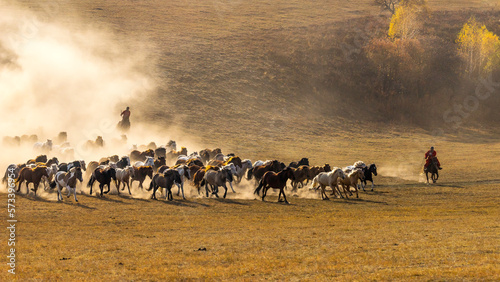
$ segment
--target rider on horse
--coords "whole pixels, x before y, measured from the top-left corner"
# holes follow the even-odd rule
[[[122,116],[122,120],[119,124],[119,126],[122,130],[127,131],[130,126],[130,120],[129,120],[131,113],[129,109],[129,107],[127,107],[126,110],[122,111],[121,116]]]
[[[438,169],[442,169],[440,165],[440,163],[436,156],[437,152],[434,149],[434,147],[431,147],[430,150],[425,153],[425,156],[426,162],[424,166],[424,169],[428,169],[427,168],[431,163],[431,162],[434,157],[437,163]]]

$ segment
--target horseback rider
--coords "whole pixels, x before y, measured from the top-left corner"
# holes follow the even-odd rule
[[[119,122],[118,126],[122,131],[126,131],[129,129],[130,125],[130,120],[129,120],[131,113],[129,109],[129,107],[127,107],[126,110],[122,111],[121,116],[122,116],[122,120]]]
[[[442,169],[440,165],[440,163],[436,156],[437,154],[437,153],[434,149],[434,147],[431,147],[430,150],[425,153],[425,156],[426,162],[424,166],[424,169],[428,169],[427,168],[431,163],[432,159],[435,158],[437,163],[438,169],[440,170]]]

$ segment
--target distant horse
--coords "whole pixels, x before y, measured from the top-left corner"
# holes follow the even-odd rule
[[[139,161],[135,162],[133,166],[136,167],[145,166],[149,166],[153,167],[154,165],[154,158],[149,156],[147,156],[145,161],[143,162],[144,161]]]
[[[171,189],[174,183],[178,183],[181,182],[181,177],[178,171],[174,169],[170,169],[161,174],[155,174],[150,184],[150,188],[147,190],[149,191],[153,188],[152,200],[153,199],[157,199],[156,196],[156,192],[158,188],[165,188],[166,192],[165,198],[172,202],[173,198],[173,197]]]
[[[364,171],[361,169],[355,169],[346,174],[348,175],[344,179],[340,179],[340,183],[342,186],[345,194],[348,190],[351,195],[353,194],[350,191],[350,186],[354,187],[356,194],[356,198],[359,198],[358,191],[358,181],[364,179]],[[347,198],[347,193],[346,196]]]
[[[33,148],[36,151],[48,153],[49,152],[52,150],[52,144],[53,146],[52,140],[48,139],[46,140],[48,141],[41,143],[43,142],[38,142],[34,143]]]
[[[304,165],[309,166],[309,162],[308,158],[302,158],[300,161],[296,162],[291,162],[289,165],[289,167],[298,168],[300,166]]]
[[[227,165],[233,163],[235,165],[236,169],[241,168],[242,168],[242,161],[240,157],[236,156],[233,156],[224,161],[224,165]]]
[[[278,198],[278,202],[281,202],[281,194],[284,198],[284,202],[288,204],[285,193],[284,192],[284,188],[288,179],[295,180],[295,177],[292,168],[288,167],[278,173],[271,171],[267,171],[263,176],[259,183],[258,187],[255,189],[254,194],[259,194],[260,190],[263,189],[262,196],[262,202],[267,194],[267,190],[270,188],[276,189],[280,189]]]
[[[46,155],[40,155],[35,158],[36,159],[31,159],[26,162],[27,164],[38,163],[45,163],[49,160],[48,159]]]
[[[226,198],[228,188],[227,190],[226,181],[232,181],[232,174],[229,168],[225,168],[217,171],[212,169],[208,169],[205,173],[204,177],[200,185],[205,187],[206,192],[206,196],[209,197],[208,192],[208,185],[212,186],[211,187],[212,194],[218,198],[218,186],[222,186],[225,190],[223,198]]]
[[[78,202],[76,195],[76,188],[77,180],[83,183],[82,173],[82,169],[79,167],[74,167],[68,172],[61,171],[56,174],[54,181],[50,185],[51,188],[55,188],[57,186],[58,190],[58,194],[57,199],[62,201],[63,199],[61,189],[63,187],[67,188],[68,193],[67,197],[71,196],[71,191],[73,191],[75,201]]]
[[[143,182],[145,181],[146,177],[149,177],[151,180],[153,177],[153,170],[152,166],[143,166],[139,167],[133,167],[134,169],[134,173],[130,183],[131,186],[135,180],[139,182],[139,188],[143,189]]]
[[[99,182],[100,194],[101,197],[103,197],[103,190],[105,185],[109,186],[108,187],[108,191],[104,192],[106,194],[110,192],[111,179],[116,181],[116,171],[114,168],[110,168],[110,167],[104,169],[99,167],[94,170],[94,171],[86,187],[90,187],[90,195],[92,195],[92,190],[94,182],[97,181]]]
[[[99,167],[99,163],[95,161],[90,161],[88,165],[87,166],[86,174],[86,178],[90,177],[90,176],[95,170],[95,169]]]
[[[125,186],[127,186],[129,193],[129,195],[131,195],[130,186],[130,179],[134,177],[134,169],[131,165],[123,169],[121,168],[117,168],[116,170],[117,190],[119,195],[120,193],[120,189],[121,183],[123,183],[123,187],[121,190],[125,190]]]
[[[201,157],[203,162],[206,163],[207,163],[214,158],[216,154],[222,153],[221,149],[219,148],[217,148],[213,150],[206,148],[208,149],[201,150],[199,153],[200,157]]]
[[[16,181],[16,185],[18,183],[18,187],[17,192],[20,192],[21,186],[24,181],[26,181],[27,193],[25,194],[29,194],[29,190],[28,185],[30,183],[34,183],[34,187],[33,191],[35,192],[35,197],[36,195],[37,189],[41,180],[43,176],[48,177],[47,167],[45,166],[38,166],[34,168],[31,168],[25,167],[19,171],[19,176]]]
[[[431,178],[434,184],[438,179],[439,177],[437,157],[433,157],[430,164],[426,169],[424,165],[424,172],[426,173],[427,183],[428,185],[429,183],[429,178],[428,174],[431,173]]]
[[[346,176],[342,170],[342,169],[334,167],[332,171],[328,172],[321,172],[313,179],[312,184],[312,188],[316,188],[318,184],[321,188],[321,195],[323,200],[328,200],[325,190],[326,186],[328,186],[331,188],[333,193],[337,192],[343,198],[342,194],[338,187],[338,180],[339,178],[343,180]],[[347,193],[346,196],[347,198]]]
[[[360,182],[362,183],[361,187],[363,188],[363,191],[365,191],[365,187],[367,183],[367,180],[372,182],[371,189],[371,191],[373,191],[374,185],[372,174],[376,176],[377,176],[377,168],[375,164],[371,164],[365,168],[364,171],[364,179]]]
[[[144,151],[143,152],[136,150],[131,151],[129,156],[131,161],[146,161],[146,157],[153,157],[154,159],[154,150],[149,149]]]
[[[186,147],[181,147],[181,150],[179,151],[172,150],[166,154],[166,158],[168,162],[175,160],[181,155],[187,155],[188,152]]]
[[[75,167],[79,167],[85,171],[86,171],[86,165],[84,160],[75,160],[75,161],[68,163],[60,163],[58,166],[58,171],[62,171],[67,172],[72,168]]]

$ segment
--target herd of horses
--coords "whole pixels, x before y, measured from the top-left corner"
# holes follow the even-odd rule
[[[46,154],[42,154],[21,164],[10,164],[1,182],[7,183],[8,175],[14,174],[17,192],[21,193],[21,187],[25,183],[27,195],[29,191],[29,184],[33,185],[32,191],[36,194],[41,183],[46,191],[57,188],[57,200],[62,201],[63,189],[67,191],[67,197],[73,196],[77,202],[77,182],[84,183],[84,178],[92,196],[95,183],[99,188],[95,195],[102,197],[111,191],[113,185],[119,193],[127,188],[130,195],[133,183],[138,181],[138,188],[151,192],[151,199],[157,199],[158,193],[166,199],[173,200],[172,187],[177,186],[177,195],[185,199],[184,184],[189,182],[198,194],[207,197],[219,197],[219,188],[224,189],[222,197],[226,198],[229,188],[236,194],[232,184],[238,184],[244,179],[254,183],[254,192],[264,201],[269,189],[279,190],[278,201],[288,203],[285,193],[289,179],[292,192],[305,188],[310,182],[312,189],[320,192],[322,200],[329,199],[326,193],[328,187],[331,191],[330,195],[340,198],[348,198],[355,194],[359,197],[358,188],[366,189],[367,181],[371,182],[373,192],[373,175],[377,176],[377,168],[375,164],[366,165],[362,160],[344,168],[332,167],[328,164],[320,166],[311,166],[307,157],[287,165],[279,160],[254,161],[242,159],[234,154],[223,154],[221,149],[206,149],[189,154],[184,146],[177,152],[175,141],[171,141],[165,146],[141,150],[132,150],[128,155],[120,157],[115,155],[87,163],[83,160],[76,160],[69,162],[60,162],[56,157],[48,158]],[[143,184],[149,178],[149,185]]]

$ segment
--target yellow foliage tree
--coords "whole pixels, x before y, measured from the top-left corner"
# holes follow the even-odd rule
[[[389,28],[388,35],[391,39],[399,38],[404,39],[412,39],[416,37],[422,28],[423,17],[428,11],[426,1],[410,1],[402,1],[400,6],[397,7],[391,19]]]
[[[500,68],[500,41],[498,36],[488,30],[484,25],[482,26],[472,17],[463,27],[459,33],[456,42],[459,46],[459,52],[465,63],[465,73],[470,77],[478,75],[483,75]]]

